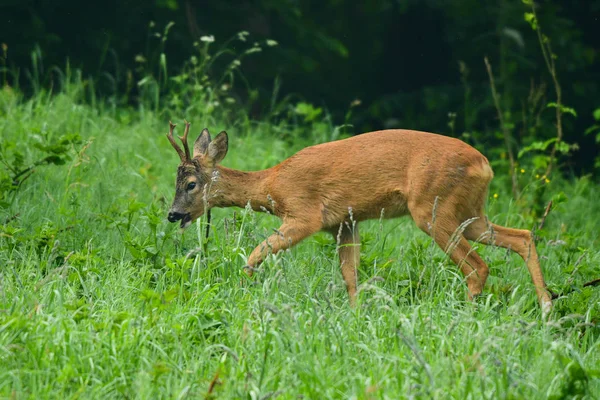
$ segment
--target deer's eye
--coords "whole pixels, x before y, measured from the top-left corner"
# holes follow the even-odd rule
[[[186,190],[190,191],[193,190],[196,186],[196,182],[191,182],[189,183],[188,184]]]

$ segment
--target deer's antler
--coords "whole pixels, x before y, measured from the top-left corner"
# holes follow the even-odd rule
[[[173,124],[170,120],[169,122],[169,126],[170,126],[169,132],[167,135],[167,137],[171,144],[178,154],[182,162],[186,161],[190,158],[185,156],[186,155],[175,141],[173,136],[173,132],[177,124]],[[188,139],[187,138],[187,132],[189,128],[189,124],[185,127],[187,128],[184,134],[184,138]],[[189,155],[189,150],[187,147],[187,142],[184,142],[187,154]]]
[[[190,127],[191,124],[187,121],[184,120],[185,126],[184,133],[183,137],[179,136],[178,136],[181,141],[182,141],[184,148],[186,159],[187,161],[191,160],[190,150],[189,148],[187,139]]]

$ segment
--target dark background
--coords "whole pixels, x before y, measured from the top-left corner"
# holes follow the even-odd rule
[[[135,83],[151,71],[156,74],[158,56],[165,51],[169,75],[174,75],[195,51],[194,43],[203,35],[214,35],[216,49],[242,30],[249,31],[247,43],[233,40],[227,46],[238,53],[255,41],[277,40],[277,47],[264,46],[261,53],[244,58],[241,68],[246,84],[234,87],[255,119],[272,112],[273,98],[309,102],[330,112],[336,124],[344,123],[352,101],[359,99],[362,104],[353,108],[349,121],[357,132],[390,127],[398,127],[434,131],[458,136],[464,132],[488,132],[489,140],[500,143],[498,123],[483,58],[487,56],[492,64],[503,108],[512,113],[518,145],[554,137],[554,110],[548,109],[541,113],[543,128],[534,137],[518,125],[532,85],[545,85],[544,102],[555,101],[551,79],[545,66],[536,34],[523,18],[529,7],[518,0],[404,0],[343,1],[339,0],[259,0],[255,1],[131,0],[84,1],[66,0],[0,0],[0,42],[8,46],[3,61],[9,84],[31,94],[36,70],[42,85],[52,86],[52,67],[82,69],[84,77],[95,79],[99,95],[108,98],[122,92],[132,93],[118,101],[131,105],[136,104]],[[600,106],[600,0],[536,1],[542,31],[551,39],[565,104],[576,110],[578,117],[564,116],[565,141],[579,144],[580,148],[563,165],[563,170],[579,173],[592,172],[597,151],[594,135],[584,135],[585,131],[595,123],[591,113]],[[163,45],[157,36],[171,20],[175,23]],[[32,52],[40,54],[41,65],[33,66]],[[211,73],[216,75],[221,65],[216,62]]]

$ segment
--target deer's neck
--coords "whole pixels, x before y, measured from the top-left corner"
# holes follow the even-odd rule
[[[267,210],[272,213],[272,206],[268,190],[268,179],[270,175],[270,170],[266,170],[253,172],[246,172],[227,168],[222,166],[217,166],[218,175],[216,184],[219,190],[215,194],[216,199],[214,206],[221,207],[228,207],[235,206],[243,208],[249,203],[254,210],[259,211],[263,211]]]

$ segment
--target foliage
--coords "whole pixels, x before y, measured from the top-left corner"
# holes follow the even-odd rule
[[[600,144],[600,108],[596,108],[593,113],[593,117],[595,121],[595,123],[587,129],[586,128],[585,134],[588,135],[596,133],[595,134],[595,140],[596,144]],[[596,157],[595,166],[596,170],[600,168],[600,156]]]
[[[31,177],[37,167],[45,165],[63,165],[72,158],[73,147],[82,141],[78,133],[62,134],[58,136],[44,124],[40,127],[30,127],[27,133],[28,141],[24,143],[22,138],[11,140],[1,140],[0,145],[0,188],[0,208],[7,208],[10,204],[10,195],[17,191],[26,180]],[[7,103],[12,103],[14,100],[4,98],[14,96],[9,88],[5,88],[0,94],[3,98],[0,102],[6,106],[0,112],[0,116],[6,117],[8,110]],[[28,149],[29,146],[37,151],[34,161],[26,158],[25,152],[30,153],[32,149]],[[5,126],[5,130],[11,126]]]
[[[484,3],[472,0],[458,2],[378,0],[362,3],[334,0],[315,2],[293,0],[244,2],[228,0],[198,4],[188,0],[108,2],[86,3],[64,0],[32,6],[29,1],[9,1],[0,5],[5,24],[0,25],[3,48],[0,58],[0,80],[29,94],[44,88],[60,89],[64,78],[59,68],[66,62],[86,72],[83,78],[91,84],[83,90],[120,105],[149,105],[155,111],[157,100],[174,102],[171,107],[194,107],[203,114],[213,109],[215,102],[234,101],[239,108],[249,108],[253,117],[270,118],[275,98],[303,102],[328,111],[337,123],[348,122],[354,133],[388,127],[401,127],[468,136],[473,143],[484,147],[487,154],[501,148],[502,136],[489,133],[497,126],[482,58],[487,56],[495,70],[502,109],[509,113],[516,148],[555,137],[553,110],[544,108],[550,102],[558,103],[553,93],[552,77],[544,70],[545,60],[531,23],[541,27],[556,56],[556,75],[561,78],[563,103],[577,111],[579,118],[566,117],[564,142],[580,145],[577,151],[558,159],[563,172],[590,173],[598,148],[584,131],[594,123],[590,113],[599,105],[589,101],[600,97],[596,14],[600,6],[599,0],[581,1],[554,0],[535,3],[535,16],[530,5],[515,1],[498,0]],[[190,92],[206,90],[205,76],[222,81],[202,104],[188,104]],[[231,62],[243,56],[244,77],[238,76],[239,66],[231,69]],[[350,103],[359,98],[362,104],[354,108],[350,121],[344,121]],[[456,114],[453,129],[447,129],[448,112]],[[256,42],[263,51],[256,58],[245,55],[247,51],[257,51]],[[207,59],[203,53],[208,47],[215,59]],[[231,85],[232,73],[237,83]]]

